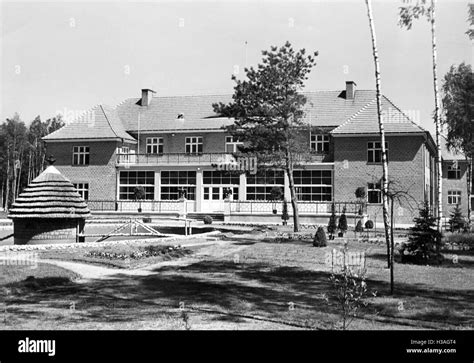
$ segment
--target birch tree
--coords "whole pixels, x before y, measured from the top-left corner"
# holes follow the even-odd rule
[[[372,6],[370,0],[366,0],[367,13],[368,17],[372,43],[372,48],[375,70],[376,95],[377,111],[377,115],[381,140],[382,158],[382,194],[383,214],[383,218],[386,242],[390,257],[389,260],[388,267],[390,267],[393,262],[393,249],[391,248],[392,244],[390,242],[391,237],[389,217],[388,214],[388,167],[386,151],[385,136],[384,124],[382,116],[381,93],[380,71],[377,47],[375,26],[373,18]]]
[[[435,10],[436,0],[419,0],[414,3],[410,0],[404,0],[405,5],[399,7],[399,25],[403,28],[410,30],[413,24],[413,20],[425,17],[430,24],[431,34],[432,62],[433,81],[435,108],[434,119],[436,130],[436,143],[437,149],[436,158],[437,194],[438,196],[436,201],[437,205],[437,228],[440,236],[442,228],[442,175],[441,152],[441,128],[440,105],[437,70],[437,59],[436,36],[435,25],[436,27],[436,14]]]

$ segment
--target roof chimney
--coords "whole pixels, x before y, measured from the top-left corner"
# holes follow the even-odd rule
[[[354,81],[346,81],[346,99],[354,99],[355,94],[356,84]]]
[[[150,89],[142,89],[142,95],[141,102],[141,106],[149,106],[151,102],[152,96],[153,98],[153,93],[157,93],[156,92]]]

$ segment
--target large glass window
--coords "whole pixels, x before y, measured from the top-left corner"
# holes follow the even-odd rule
[[[368,156],[368,162],[371,163],[381,163],[382,161],[382,153],[381,142],[368,142],[368,150],[367,148]],[[385,144],[387,160],[388,162],[388,142],[385,143]]]
[[[196,136],[194,137],[186,137],[185,140],[185,152],[188,154],[201,154],[203,151],[203,141],[202,137]]]
[[[312,134],[311,137],[311,150],[318,153],[325,153],[329,152],[329,135],[325,134]]]
[[[155,180],[154,175],[156,174],[152,171],[120,171],[119,182],[119,200],[135,200],[135,188],[139,186],[143,186],[145,193],[145,200],[154,200],[154,188]]]
[[[232,173],[228,171],[203,171],[203,184],[232,184],[239,185],[240,181],[240,177],[238,173]]]
[[[182,192],[184,195],[188,200],[195,200],[196,180],[196,171],[161,171],[161,200],[178,200],[181,196]]]
[[[247,200],[272,200],[272,189],[275,187],[280,187],[283,192],[284,184],[284,172],[281,170],[266,170],[257,172],[255,175],[247,174],[247,185],[246,196]]]
[[[293,172],[296,195],[298,200],[303,201],[332,201],[332,170],[298,170]]]
[[[151,137],[146,139],[146,153],[149,154],[163,154],[163,146],[164,148],[163,138],[157,137]]]
[[[75,165],[89,165],[89,154],[90,156],[89,147],[87,146],[73,146],[73,157],[72,164]]]

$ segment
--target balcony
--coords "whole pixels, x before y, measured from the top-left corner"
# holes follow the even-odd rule
[[[231,153],[203,153],[195,154],[177,153],[155,154],[140,154],[130,153],[126,154],[118,153],[117,155],[116,164],[119,166],[142,165],[209,165],[214,164],[235,162],[235,159]]]
[[[133,165],[204,165],[237,163],[238,161],[232,153],[201,153],[197,154],[175,153],[151,154],[121,153],[117,153],[116,165],[127,167]],[[318,163],[330,161],[327,154],[322,154],[312,153],[301,157],[295,156],[295,161],[307,164]]]

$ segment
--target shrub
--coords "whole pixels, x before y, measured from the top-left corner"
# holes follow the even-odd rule
[[[315,234],[313,242],[313,246],[318,247],[323,247],[327,246],[327,244],[326,235],[323,227],[318,227],[317,231]]]
[[[338,228],[343,234],[347,231],[348,227],[347,222],[346,211],[346,207],[344,207],[341,215],[339,219]]]
[[[459,231],[463,229],[464,229],[466,222],[459,204],[458,204],[450,214],[451,215],[449,221],[449,223],[451,227],[451,231]]]
[[[355,232],[363,232],[364,228],[363,230],[362,222],[363,221],[359,220],[358,221],[355,228]]]
[[[273,186],[271,190],[271,200],[276,201],[282,200],[283,196],[282,188],[281,187]]]
[[[365,223],[365,227],[366,229],[370,229],[374,228],[374,224],[372,220],[367,220]]]
[[[145,199],[146,194],[143,186],[139,185],[139,186],[134,187],[133,191],[135,200],[141,200]]]
[[[203,220],[204,224],[212,224],[213,220],[211,216],[205,215],[207,216],[204,216]]]
[[[402,262],[411,262],[417,264],[427,264],[440,263],[443,259],[442,255],[438,252],[441,246],[441,234],[435,229],[436,223],[436,218],[432,214],[428,202],[425,202],[419,210],[419,217],[414,218],[415,226],[410,229],[409,238],[409,242],[402,245],[400,250]]]
[[[333,234],[336,232],[337,226],[337,218],[335,212],[335,205],[336,204],[332,203],[331,212],[331,214],[327,228],[328,233],[330,234],[330,238],[332,239],[333,238]]]
[[[366,192],[364,187],[358,187],[355,192],[355,194],[356,198],[361,199],[361,200],[365,198],[366,196]]]
[[[151,223],[151,217],[144,217],[143,219],[143,223]]]

